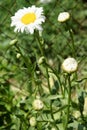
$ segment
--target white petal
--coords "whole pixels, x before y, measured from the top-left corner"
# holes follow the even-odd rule
[[[15,14],[15,15],[11,17],[11,22],[12,20],[11,25],[11,26],[15,26],[14,32],[15,30],[15,32],[18,31],[18,32],[21,31],[23,33],[25,30],[27,34],[28,33],[33,34],[35,29],[40,30],[42,30],[41,24],[43,23],[41,22],[45,22],[45,16],[43,16],[43,8],[42,7],[38,8],[40,7],[35,7],[33,4],[33,6],[26,8],[25,6],[23,9],[19,9]],[[21,19],[23,15],[26,15],[24,14],[28,13],[31,12],[35,13],[36,17],[36,19],[33,23],[27,24],[22,23]]]

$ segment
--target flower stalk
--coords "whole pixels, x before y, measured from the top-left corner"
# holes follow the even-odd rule
[[[69,85],[68,94],[68,102],[67,113],[66,122],[64,130],[67,130],[69,119],[70,110],[71,98],[71,83],[70,78],[71,74],[68,74],[68,87]]]
[[[72,31],[73,30],[69,29],[69,33],[71,38],[72,44],[72,48],[73,52],[72,53],[75,58],[75,53],[76,53],[74,41]]]
[[[35,35],[38,41],[37,44],[38,42],[38,46],[40,50],[41,54],[44,58],[44,63],[46,71],[46,76],[48,85],[49,91],[51,94],[51,89],[49,80],[49,76],[48,67],[46,63],[46,58],[42,47],[42,43],[41,43],[39,34],[36,32],[35,31]]]

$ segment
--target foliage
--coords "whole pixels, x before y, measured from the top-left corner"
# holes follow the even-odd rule
[[[87,27],[86,21],[87,15],[87,4],[85,1],[77,0],[71,0],[67,1],[63,0],[53,0],[48,3],[42,3],[38,0],[5,0],[0,0],[0,34],[1,32],[0,39],[0,130],[50,130],[54,128],[58,130],[87,130],[87,69],[86,67],[87,63],[87,35],[86,37]],[[39,7],[43,7],[46,20],[43,24],[43,29],[42,36],[39,36],[39,33],[36,31],[33,35],[22,33],[15,33],[13,28],[10,26],[11,22],[11,18],[15,13],[18,10],[24,7],[28,7],[34,5]],[[69,56],[75,58],[78,62],[78,70],[70,75],[66,73],[65,74],[61,68],[62,61]],[[59,13],[66,11],[70,13],[70,20],[60,24],[57,20]],[[32,103],[36,99],[42,100],[44,107],[40,110],[35,110]],[[31,126],[30,121],[31,117],[35,117],[36,121],[35,126]],[[71,90],[71,100],[69,105],[67,102],[69,94],[69,86]],[[39,64],[39,60],[43,57],[42,64]],[[43,50],[44,56],[41,54],[41,49]],[[72,45],[74,41],[74,50]]]

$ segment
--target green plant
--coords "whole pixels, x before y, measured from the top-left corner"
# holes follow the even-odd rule
[[[87,13],[86,6],[84,2],[80,0],[76,1],[76,0],[65,1],[55,0],[48,3],[42,3],[38,0],[37,1],[31,0],[13,0],[15,1],[7,0],[1,1],[0,2],[0,13],[1,19],[0,24],[1,26],[0,30],[1,34],[0,39],[0,97],[0,130],[62,130],[87,130],[87,111],[86,107],[87,97],[87,70],[86,66],[87,62],[86,53],[87,43],[86,45],[87,39],[86,33],[87,29],[86,20]],[[29,28],[20,26],[22,24],[17,24],[18,21],[16,21],[16,27],[11,27],[12,20],[11,17],[20,9],[31,7],[34,5],[45,12],[38,17],[42,17],[40,22],[40,26],[37,24]],[[66,19],[65,14],[63,17],[63,21],[58,20],[58,17],[61,12],[67,12],[70,16]],[[32,22],[28,19],[24,20],[25,17],[21,13],[22,21],[26,24],[26,22]],[[26,17],[32,15],[33,21],[37,18],[29,12]],[[14,33],[13,29],[16,28],[19,32]],[[63,62],[68,58],[70,61],[67,63]],[[40,30],[42,25],[43,30],[44,31]],[[43,6],[43,9],[39,8]],[[37,14],[40,13],[40,9]]]

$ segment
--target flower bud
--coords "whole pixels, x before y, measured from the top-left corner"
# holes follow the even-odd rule
[[[15,39],[13,40],[8,44],[12,45],[16,44],[18,41],[19,40]]]
[[[45,62],[45,57],[43,56],[39,58],[41,59],[38,60],[38,63],[39,65]]]
[[[52,130],[58,130],[54,127],[52,128],[50,129]]]
[[[61,12],[58,16],[58,21],[60,22],[64,22],[66,21],[70,18],[70,14],[67,12]]]
[[[33,103],[33,106],[35,110],[40,110],[44,107],[43,102],[39,99],[35,99]]]
[[[35,117],[31,117],[29,121],[31,126],[36,126],[36,118]]]
[[[16,57],[19,59],[21,55],[20,53],[17,53]]]
[[[72,58],[68,57],[70,58],[65,59],[62,65],[63,72],[64,71],[68,73],[71,73],[76,71],[78,66],[78,65],[77,61],[73,58]]]
[[[46,3],[44,4],[51,2],[51,0],[40,0],[41,3]]]

